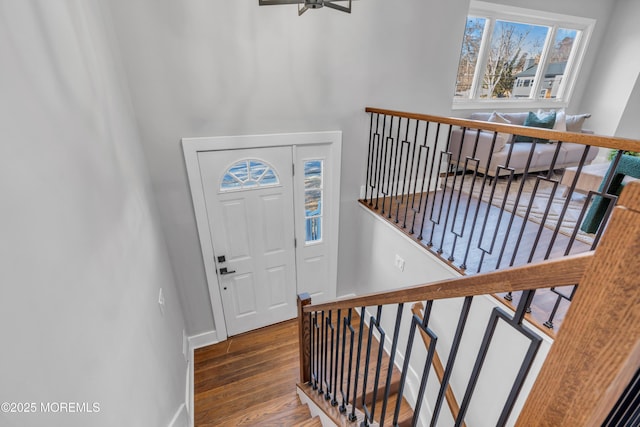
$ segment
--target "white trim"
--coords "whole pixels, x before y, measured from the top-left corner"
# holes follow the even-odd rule
[[[187,427],[183,424],[176,424],[182,417],[183,412],[186,412],[185,416],[189,417],[188,416],[188,411],[187,413],[186,410],[186,406],[183,402],[180,406],[174,415],[174,416],[168,425],[168,427]]]
[[[217,336],[216,342],[226,340],[228,336],[218,281],[218,275],[215,267],[213,245],[211,239],[198,158],[198,152],[222,150],[256,148],[320,144],[331,144],[333,148],[331,152],[335,171],[339,173],[340,169],[342,132],[337,131],[256,135],[185,138],[181,139],[193,203],[208,287]],[[337,260],[339,212],[339,191],[335,191],[335,208],[332,213],[331,248],[331,270],[330,277],[337,278]]]
[[[193,351],[196,349],[215,344],[221,341],[218,337],[217,331],[213,330],[188,337],[188,349],[190,356],[189,360],[193,360],[192,355]]]
[[[189,427],[194,426],[194,367],[193,369],[194,353],[195,349],[205,347],[219,342],[217,331],[214,330],[187,337],[188,348],[187,351],[187,388],[185,397],[186,401],[186,409],[190,424]]]

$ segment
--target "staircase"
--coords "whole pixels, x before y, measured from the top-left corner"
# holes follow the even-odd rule
[[[354,312],[350,316],[350,328],[342,326],[339,332],[337,319],[341,319],[339,311],[326,316],[323,323],[328,334],[334,333],[332,340],[335,346],[343,346],[346,350],[344,360],[336,358],[330,360],[328,353],[339,354],[327,348],[326,354],[315,361],[321,374],[310,382],[298,384],[298,392],[304,401],[313,405],[338,426],[360,426],[368,413],[370,421],[363,425],[392,425],[400,387],[401,373],[381,346],[378,338],[365,323],[361,323],[361,316]],[[399,417],[396,424],[400,426],[411,426],[413,411],[405,400],[401,399]],[[384,412],[384,422],[379,422]],[[357,343],[361,343],[359,352]],[[354,345],[350,346],[352,337]],[[388,379],[390,370],[392,376]],[[384,398],[388,392],[388,399]],[[347,336],[343,337],[346,330]]]
[[[452,416],[455,426],[472,425],[480,421],[487,425],[548,426],[616,425],[631,426],[640,412],[638,402],[627,396],[640,372],[640,296],[638,289],[640,238],[640,184],[632,183],[622,194],[596,251],[492,272],[312,305],[309,295],[300,295],[298,309],[300,375],[299,394],[304,402],[313,403],[338,426],[401,425],[439,425],[443,418]],[[537,359],[543,340],[523,319],[536,290],[554,286],[576,285],[576,290],[571,308],[554,342],[547,344],[547,354]],[[521,291],[522,296],[514,312],[486,302],[491,294]],[[505,341],[518,344],[517,351],[499,351]],[[412,405],[394,405],[398,395],[404,396]],[[616,414],[635,414],[618,424]],[[483,320],[472,321],[474,313],[482,313]],[[455,375],[455,367],[462,365],[464,374]],[[432,312],[440,313],[447,321],[441,322]],[[382,351],[379,342],[384,342],[388,352]],[[443,409],[447,404],[451,409],[450,415]],[[446,361],[437,354],[446,354]]]

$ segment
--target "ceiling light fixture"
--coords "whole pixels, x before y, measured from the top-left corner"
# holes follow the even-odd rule
[[[259,6],[290,4],[298,4],[298,15],[301,15],[309,9],[318,9],[325,6],[337,10],[348,13],[351,13],[351,4],[352,0],[259,0]],[[346,6],[338,3],[346,3]]]

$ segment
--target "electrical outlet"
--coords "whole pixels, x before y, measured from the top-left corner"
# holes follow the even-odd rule
[[[394,264],[396,268],[397,268],[401,271],[404,271],[405,265],[405,260],[402,258],[397,254],[395,256],[395,260]]]
[[[158,303],[159,305],[161,314],[164,315],[165,303],[165,299],[163,293],[163,289],[161,288],[160,287],[158,299]]]

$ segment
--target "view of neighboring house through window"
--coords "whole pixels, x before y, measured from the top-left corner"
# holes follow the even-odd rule
[[[481,2],[472,2],[466,23],[459,62],[454,100],[454,105],[472,102],[499,102],[519,100],[535,100],[541,103],[552,101],[568,102],[594,21],[590,19],[566,16]]]
[[[304,162],[304,180],[305,202],[305,236],[305,243],[317,242],[322,240],[322,216],[323,194],[323,160],[310,160]]]

